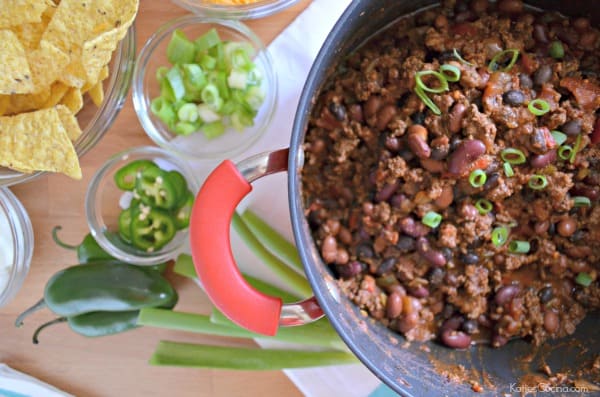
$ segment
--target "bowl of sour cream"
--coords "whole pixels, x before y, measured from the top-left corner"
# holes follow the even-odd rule
[[[34,240],[32,226],[28,215],[24,207],[13,193],[7,188],[0,188],[0,307],[6,305],[16,294],[21,287],[28,272],[33,252]]]

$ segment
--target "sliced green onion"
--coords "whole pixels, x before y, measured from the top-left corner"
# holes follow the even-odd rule
[[[481,187],[485,184],[487,180],[487,176],[485,172],[479,169],[475,169],[477,170],[472,171],[469,176],[469,183],[470,183],[472,187],[477,188]]]
[[[202,124],[199,122],[194,123],[181,121],[175,124],[173,129],[176,134],[186,136],[191,134],[201,129]]]
[[[247,76],[248,76],[247,72],[246,72],[239,70],[234,69],[230,74],[227,79],[228,85],[232,88],[243,90],[246,89],[247,83]]]
[[[174,96],[174,100],[179,100],[183,98],[185,94],[185,86],[183,81],[183,77],[178,67],[172,67],[167,73],[165,77],[166,81],[168,82]]]
[[[433,113],[437,115],[441,115],[441,111],[439,108],[427,95],[419,86],[416,86],[415,91],[417,95],[423,102]]]
[[[559,41],[553,41],[550,46],[549,49],[549,55],[555,59],[559,59],[563,58],[565,54],[563,44]]]
[[[215,69],[217,62],[217,60],[213,57],[208,54],[202,54],[198,60],[198,64],[203,68],[206,70],[211,70]]]
[[[454,57],[458,59],[461,63],[471,66],[474,66],[474,64],[467,61],[462,57],[456,48],[454,48],[453,51]]]
[[[567,140],[567,135],[557,130],[553,130],[551,133],[557,145],[560,146]]]
[[[431,70],[423,70],[425,71],[420,71],[415,74],[416,87],[422,88],[423,92],[441,93],[449,90],[448,82],[445,75],[439,72]],[[428,76],[430,75],[436,77],[439,83],[439,87],[433,88],[428,87],[422,80],[422,76]]]
[[[580,149],[581,144],[582,136],[583,135],[579,134],[576,139],[575,145],[569,159],[570,163],[573,164],[575,160],[577,154]]]
[[[532,175],[529,180],[528,182],[528,186],[532,189],[537,190],[541,190],[545,188],[548,184],[547,177],[543,175]]]
[[[212,48],[222,42],[217,31],[215,28],[212,28],[197,39],[194,43],[198,52],[203,52],[208,50]]]
[[[221,120],[221,116],[210,106],[204,103],[197,106],[199,118],[204,122],[206,123],[210,123],[215,122]]]
[[[225,132],[225,128],[224,124],[220,121],[215,121],[215,122],[203,125],[201,129],[201,130],[207,139],[213,139],[221,135]]]
[[[460,80],[461,74],[461,70],[457,66],[449,64],[445,64],[441,66],[440,67],[440,73],[445,77],[447,81],[452,82],[456,82]]]
[[[528,108],[531,113],[537,116],[541,116],[549,112],[550,110],[550,106],[547,101],[540,99],[535,99],[531,101],[530,101],[528,105]]]
[[[591,201],[588,197],[582,196],[577,196],[573,198],[575,207],[583,207],[585,206],[590,207],[591,205]]]
[[[180,29],[176,29],[173,33],[166,50],[167,58],[171,64],[188,64],[193,62],[195,57],[195,51],[196,49],[193,42],[192,43]]]
[[[223,103],[223,100],[220,95],[218,88],[213,84],[207,84],[204,88],[201,93],[201,99],[203,103],[211,107],[214,111],[219,111]]]
[[[576,276],[575,281],[578,284],[584,287],[589,287],[593,281],[592,277],[587,273],[583,272],[581,272]]]
[[[526,156],[521,150],[513,148],[508,148],[501,151],[501,156],[502,160],[508,163],[516,165],[522,164],[526,162]]]
[[[166,75],[169,70],[170,69],[164,66],[160,66],[162,67],[158,67],[156,71],[156,79],[159,81],[163,80],[166,76]]]
[[[509,252],[514,253],[528,253],[530,250],[530,243],[526,241],[522,241],[515,240],[511,241],[508,248]]]
[[[559,158],[560,158],[565,161],[570,160],[571,156],[574,151],[572,147],[569,145],[564,145],[559,148],[558,153]]]
[[[508,178],[510,178],[514,176],[514,171],[510,163],[508,162],[504,162],[503,165],[504,170],[505,174]]]
[[[488,67],[489,71],[493,72],[499,70],[503,72],[509,71],[515,64],[518,58],[519,54],[519,49],[507,49],[496,54],[492,59]],[[500,68],[499,61],[503,59],[507,54],[512,54],[511,59],[507,66],[501,69]]]
[[[495,247],[499,247],[504,245],[507,242],[509,233],[508,229],[505,227],[497,227],[492,230],[491,238],[492,242]]]
[[[153,114],[155,114],[165,125],[170,126],[176,119],[176,114],[173,108],[172,104],[167,101],[162,97],[159,97],[152,100],[150,108]]]
[[[177,113],[179,120],[186,122],[195,123],[198,119],[198,112],[197,105],[191,103],[187,103],[180,107]]]
[[[493,210],[493,205],[489,200],[481,198],[482,199],[478,199],[475,203],[475,206],[481,215],[485,215]]]
[[[429,211],[423,216],[422,221],[423,224],[432,228],[435,228],[439,226],[443,218],[440,214],[433,211]]]

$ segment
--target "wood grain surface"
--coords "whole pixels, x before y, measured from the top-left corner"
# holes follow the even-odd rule
[[[90,339],[74,334],[64,323],[48,329],[40,337],[40,345],[32,345],[31,337],[36,326],[54,317],[47,310],[33,314],[19,330],[13,326],[16,315],[37,301],[42,295],[44,285],[51,275],[60,269],[76,263],[75,253],[56,246],[51,237],[51,230],[56,225],[62,225],[61,237],[67,242],[78,243],[88,231],[84,213],[84,200],[87,184],[97,168],[110,156],[129,147],[152,144],[138,123],[129,94],[128,100],[111,129],[97,145],[81,159],[84,180],[75,181],[60,175],[45,175],[29,183],[22,184],[11,188],[27,209],[34,227],[35,245],[31,268],[22,289],[11,303],[0,310],[0,361],[75,395],[88,397],[137,396],[242,396],[249,397],[279,396],[294,397],[302,395],[281,371],[264,372],[209,370],[151,367],[146,363],[159,340],[250,346],[255,346],[253,342],[232,339],[204,337],[188,333],[163,330],[148,327],[109,337]],[[138,50],[152,33],[163,23],[186,12],[169,1],[142,1],[136,23]],[[267,44],[293,20],[308,4],[310,0],[301,0],[296,5],[273,16],[247,23]],[[208,300],[193,283],[178,276],[169,276],[180,294],[178,310],[209,313],[211,306]]]

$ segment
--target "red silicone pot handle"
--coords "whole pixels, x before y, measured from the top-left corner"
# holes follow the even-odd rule
[[[277,332],[282,305],[281,299],[263,294],[255,289],[246,282],[236,265],[231,248],[230,235],[230,226],[233,214],[238,204],[252,189],[251,185],[240,173],[232,162],[224,161],[210,175],[197,195],[193,208],[190,221],[190,238],[192,255],[195,268],[207,294],[217,307],[234,322],[243,327],[254,332],[266,335],[273,335]]]

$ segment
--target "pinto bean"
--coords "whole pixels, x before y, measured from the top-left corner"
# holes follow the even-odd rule
[[[448,262],[442,252],[432,249],[430,243],[425,237],[422,237],[417,240],[417,250],[422,257],[433,266],[442,267]]]
[[[335,262],[336,264],[343,265],[347,264],[349,261],[349,255],[346,249],[342,248],[338,248],[337,250]]]
[[[419,136],[423,141],[427,142],[428,138],[428,130],[422,125],[418,124],[414,124],[407,128],[407,134],[410,135],[415,134]]]
[[[454,152],[451,153],[448,160],[448,170],[451,174],[460,175],[466,172],[470,164],[484,154],[486,150],[485,144],[481,141],[476,139],[472,139],[468,140],[465,140],[461,142]]]
[[[449,207],[452,203],[454,198],[453,186],[446,185],[442,190],[441,194],[440,195],[434,202],[435,205],[440,209],[445,209]]]
[[[556,332],[559,328],[559,318],[557,313],[551,310],[547,310],[544,314],[544,328],[545,328],[547,332],[551,333],[551,334]]]
[[[569,217],[567,217],[560,221],[557,226],[557,230],[560,235],[564,237],[569,237],[574,234],[577,229],[577,222],[573,219]]]
[[[501,0],[497,3],[497,7],[500,12],[511,14],[518,14],[522,12],[523,10],[523,1],[521,0]]]
[[[396,329],[404,334],[417,326],[419,322],[419,316],[417,312],[408,313],[400,317],[396,324]]]
[[[430,158],[422,158],[420,161],[422,167],[428,171],[432,173],[440,173],[444,172],[445,168],[445,163],[441,161],[437,160],[434,160]]]
[[[458,133],[462,128],[462,122],[465,113],[467,109],[465,105],[459,102],[454,105],[449,115],[448,124],[449,131],[452,133]]]
[[[582,34],[578,43],[581,48],[588,50],[592,50],[595,46],[598,39],[598,35],[596,31],[592,30],[591,30]]]
[[[475,14],[479,15],[483,13],[487,10],[489,3],[488,5],[488,0],[473,0],[470,4],[471,9]]]
[[[385,129],[387,126],[397,114],[397,108],[393,105],[386,105],[377,112],[377,119],[376,128],[381,131]]]
[[[387,317],[391,319],[399,317],[402,313],[403,306],[402,305],[402,296],[396,292],[392,292],[388,297],[386,305],[386,309]]]
[[[448,329],[441,332],[441,340],[446,346],[457,349],[465,349],[469,347],[471,343],[471,337],[463,331],[449,330]]]
[[[382,99],[378,96],[373,95],[369,97],[369,98],[366,102],[363,108],[363,113],[365,117],[370,118],[376,115],[382,104]]]
[[[578,18],[577,18],[572,22],[572,26],[579,32],[583,32],[589,29],[590,25],[590,21],[588,18],[580,17]]]
[[[533,76],[533,80],[535,84],[540,86],[545,83],[549,81],[552,77],[552,68],[548,65],[541,65],[536,71]]]
[[[544,154],[540,154],[532,156],[530,163],[533,168],[543,168],[552,163],[556,161],[557,157],[557,150],[551,150]]]
[[[547,31],[545,26],[541,24],[535,24],[533,27],[533,38],[539,43],[540,43],[544,44],[549,42]]]
[[[337,242],[334,236],[328,235],[323,241],[321,247],[321,253],[323,260],[327,263],[334,263],[337,258]]]
[[[517,285],[507,285],[502,287],[497,291],[495,295],[494,300],[497,305],[501,306],[509,302],[519,293],[520,289]]]

